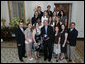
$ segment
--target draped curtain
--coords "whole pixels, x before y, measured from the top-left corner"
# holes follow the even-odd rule
[[[10,1],[10,7],[11,13],[10,11],[11,15],[11,19],[12,19],[16,17],[23,18],[24,17],[23,8],[24,10],[23,5],[23,1]]]

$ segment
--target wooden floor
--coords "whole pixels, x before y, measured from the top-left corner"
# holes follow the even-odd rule
[[[22,62],[19,62],[18,57],[17,49],[16,42],[17,41],[5,41],[1,43],[1,63],[20,63]],[[77,43],[76,50],[79,55],[81,59],[81,62],[80,60],[76,60],[75,63],[83,63],[84,61],[84,40],[77,40]],[[27,62],[25,63],[50,63],[48,62],[44,62],[43,59],[43,55],[42,58],[41,58],[37,61],[35,60],[31,62],[28,62],[27,59],[23,59]],[[63,61],[59,61],[58,63],[68,63],[65,58]],[[55,60],[55,58],[52,58],[52,63],[56,63]],[[9,60],[8,61],[8,59],[9,59]],[[11,59],[11,60],[10,61],[10,59]],[[16,61],[16,59],[17,59],[17,60]]]

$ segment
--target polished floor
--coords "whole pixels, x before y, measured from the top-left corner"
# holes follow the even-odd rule
[[[1,43],[1,63],[23,63],[19,61],[19,59],[18,59],[18,53],[17,53],[16,41],[5,41]],[[84,40],[77,40],[77,46],[76,46],[76,51],[75,54],[77,54],[77,58],[75,59],[75,61],[72,62],[72,63],[84,63]],[[43,59],[43,54],[40,55],[42,57],[37,60],[34,59],[32,61],[28,61],[28,59],[27,58],[23,58],[25,63],[49,63],[48,61],[44,61],[44,59]],[[61,61],[60,59],[58,62],[56,62],[55,55],[53,55],[52,60],[50,63],[68,63],[68,61],[66,59],[64,59]],[[34,51],[32,51],[32,57],[34,57]],[[76,52],[77,52],[77,53]]]

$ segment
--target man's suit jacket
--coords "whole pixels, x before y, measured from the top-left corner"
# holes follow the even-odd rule
[[[48,25],[47,30],[47,34],[51,43],[52,43],[54,38],[53,39],[54,34],[53,29],[52,27]],[[41,36],[43,37],[44,34],[46,34],[45,31],[45,27],[44,25],[41,29]]]
[[[68,39],[70,43],[68,43],[72,46],[76,46],[76,40],[78,35],[78,31],[74,28],[71,32],[69,27],[68,32]]]
[[[15,30],[15,33],[17,44],[21,44],[22,47],[25,43],[25,35],[24,34],[19,27]],[[24,28],[23,27],[23,29],[24,29]]]

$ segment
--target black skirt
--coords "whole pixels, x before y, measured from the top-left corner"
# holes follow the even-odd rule
[[[61,53],[66,53],[66,47],[67,49],[66,44],[63,48],[62,45],[64,44],[61,44]]]

